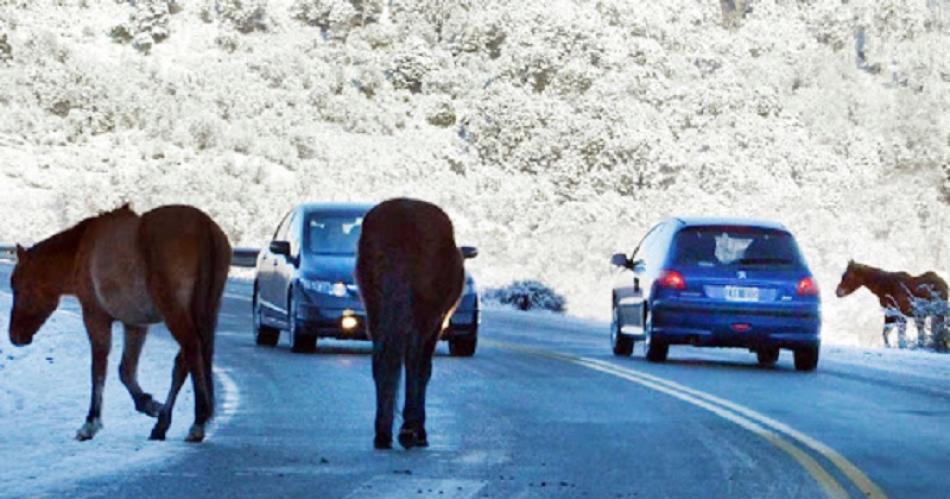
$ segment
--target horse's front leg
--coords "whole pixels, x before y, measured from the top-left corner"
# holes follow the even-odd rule
[[[894,325],[894,320],[890,317],[886,317],[884,323],[882,335],[885,348],[892,348],[889,340],[889,334]]]
[[[152,417],[158,417],[163,405],[154,400],[151,394],[144,392],[137,381],[137,370],[139,358],[146,338],[147,327],[141,326],[136,326],[125,324],[123,354],[119,369],[120,379],[129,392],[135,404],[136,410]]]
[[[77,432],[76,439],[82,441],[92,439],[102,427],[101,419],[102,397],[106,375],[108,356],[111,346],[111,329],[112,319],[102,311],[84,307],[83,312],[83,318],[91,346],[92,359],[91,374],[92,386],[90,408],[85,422]]]

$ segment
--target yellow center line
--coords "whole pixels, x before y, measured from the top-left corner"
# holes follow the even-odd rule
[[[764,439],[793,458],[810,474],[829,497],[849,497],[840,483],[811,456],[783,437],[782,433],[823,456],[836,467],[868,498],[886,499],[886,494],[852,463],[840,454],[821,442],[785,424],[738,404],[686,386],[633,369],[594,359],[567,355],[551,351],[492,341],[486,341],[489,346],[536,355],[581,366],[630,381],[671,396],[713,413],[740,426]]]

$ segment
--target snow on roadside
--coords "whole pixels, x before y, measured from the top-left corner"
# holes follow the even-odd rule
[[[822,353],[825,359],[837,363],[879,371],[894,375],[915,377],[935,381],[934,387],[945,391],[950,388],[946,386],[946,382],[950,377],[950,356],[924,350],[905,350],[834,345],[824,347]]]
[[[68,299],[35,336],[33,344],[19,348],[13,347],[5,333],[8,329],[8,314],[0,315],[0,384],[0,462],[5,463],[0,469],[1,495],[15,497],[57,496],[67,491],[70,483],[100,475],[126,473],[138,467],[178,458],[189,446],[182,441],[192,420],[193,400],[189,384],[185,384],[176,406],[167,442],[151,442],[147,440],[154,420],[135,411],[132,401],[118,377],[118,365],[121,358],[122,336],[120,327],[115,328],[103,406],[103,429],[92,441],[78,442],[73,439],[75,432],[83,422],[88,409],[90,356],[88,343],[75,300]],[[163,331],[156,330],[148,340],[141,359],[139,371],[140,385],[158,399],[163,399],[170,381],[171,365],[178,347]],[[0,291],[0,310],[10,310],[13,297],[6,291]]]

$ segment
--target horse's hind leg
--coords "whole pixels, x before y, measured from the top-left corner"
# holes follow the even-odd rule
[[[376,411],[374,448],[379,449],[390,449],[392,445],[392,430],[394,415],[396,391],[399,379],[401,363],[400,359],[401,353],[391,338],[383,337],[373,339],[372,371],[376,387],[377,406]]]
[[[212,414],[212,404],[209,386],[211,373],[207,373],[200,342],[194,338],[184,346],[185,362],[191,375],[193,388],[195,395],[195,420],[186,437],[186,441],[195,443],[203,441],[205,434],[205,426]]]
[[[209,388],[209,373],[205,373],[205,365],[200,343],[190,315],[184,309],[172,305],[163,310],[168,328],[182,349],[176,359],[173,374],[173,385],[158,421],[152,433],[152,439],[163,439],[170,422],[176,394],[187,374],[191,374],[195,401],[195,420],[186,438],[187,442],[201,442],[204,437],[204,426],[211,416],[213,408]],[[175,303],[170,299],[166,299],[164,303]]]
[[[101,418],[101,412],[104,386],[108,361],[108,355],[111,348],[111,327],[112,319],[103,312],[89,308],[83,308],[83,318],[91,346],[92,358],[91,376],[92,384],[90,407],[85,422],[76,433],[76,439],[82,441],[92,439],[102,427]]]
[[[921,317],[915,317],[914,321],[917,333],[917,347],[923,349],[926,345],[926,332],[925,327],[926,325],[925,318]]]
[[[432,357],[439,334],[433,334],[427,339],[418,338],[413,340],[406,356],[406,397],[403,414],[403,425],[399,435],[400,444],[405,448],[428,446],[427,435],[425,428],[426,410],[425,410],[427,386],[431,377],[432,367]]]
[[[950,342],[950,322],[946,316],[940,315],[932,316],[931,323],[931,330],[933,346],[934,349],[940,352],[946,352],[948,348],[948,342]]]
[[[125,324],[123,354],[119,369],[120,379],[129,392],[135,404],[136,410],[152,417],[157,417],[163,406],[154,400],[151,394],[143,392],[139,384],[137,378],[138,361],[146,338],[147,328]]]
[[[158,415],[158,420],[152,430],[150,437],[151,440],[164,440],[167,431],[172,421],[172,412],[178,394],[187,376],[187,369],[182,351],[179,351],[174,360],[171,385],[165,402]]]

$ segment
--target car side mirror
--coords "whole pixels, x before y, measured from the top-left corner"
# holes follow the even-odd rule
[[[630,263],[630,268],[636,273],[643,273],[646,269],[646,264],[641,258]]]
[[[472,259],[478,256],[478,248],[471,246],[461,246],[460,250],[464,259]]]
[[[611,256],[611,264],[619,267],[630,268],[630,261],[624,253],[618,253]]]
[[[269,250],[273,253],[279,255],[290,256],[290,244],[288,241],[284,241],[274,240],[269,244]]]

